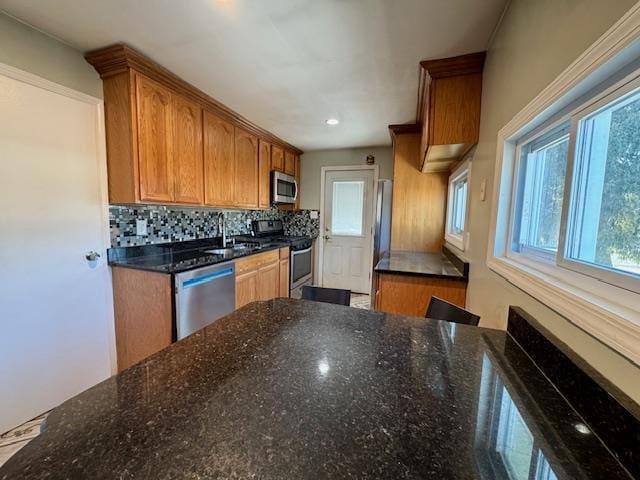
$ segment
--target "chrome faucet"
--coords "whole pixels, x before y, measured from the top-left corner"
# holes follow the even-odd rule
[[[220,212],[218,216],[218,229],[219,233],[222,237],[222,247],[225,248],[227,243],[226,232],[226,228],[224,218],[224,212]]]

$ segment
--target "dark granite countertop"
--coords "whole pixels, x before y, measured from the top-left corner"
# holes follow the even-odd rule
[[[206,251],[220,247],[222,241],[218,238],[207,239],[134,247],[123,247],[108,249],[109,265],[170,274],[182,272],[219,263],[225,262],[247,256],[288,246],[287,244],[274,242],[266,245],[234,249],[229,256],[209,253]]]
[[[51,479],[248,479],[336,479],[340,478],[403,479],[606,479],[631,478],[595,435],[578,431],[583,420],[507,332],[291,299],[278,299],[249,305],[62,404],[49,415],[44,431],[0,468],[0,480]]]
[[[446,278],[466,278],[464,271],[458,268],[445,253],[433,253],[401,251],[392,251],[385,254],[375,267],[375,271],[381,273],[406,274]]]

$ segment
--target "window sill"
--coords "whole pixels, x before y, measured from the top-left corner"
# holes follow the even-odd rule
[[[487,264],[490,269],[596,338],[627,357],[640,366],[640,301],[637,294],[613,287],[576,273],[542,264],[538,265],[530,260],[521,260],[504,257],[492,257],[487,260]],[[599,291],[609,295],[604,296],[593,293],[593,287],[599,287]]]
[[[464,238],[463,236],[459,236],[448,233],[446,233],[445,236],[445,241],[450,244],[454,246],[461,251],[465,251],[465,245]]]

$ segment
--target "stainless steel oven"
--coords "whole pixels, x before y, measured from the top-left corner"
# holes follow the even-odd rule
[[[280,204],[292,204],[296,202],[298,191],[298,186],[295,177],[283,173],[278,171],[272,171],[272,202]]]
[[[305,284],[311,284],[312,274],[312,248],[310,247],[304,249],[298,250],[291,249],[290,260],[290,289],[293,290]]]

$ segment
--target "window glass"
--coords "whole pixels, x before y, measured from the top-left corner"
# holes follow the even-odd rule
[[[640,91],[635,91],[614,101],[579,121],[576,148],[577,153],[574,166],[574,174],[566,257],[586,263],[640,275]]]
[[[516,252],[531,249],[549,253],[556,252],[558,248],[569,140],[567,124],[558,129],[523,146],[520,160],[515,217],[513,236],[514,241],[513,248]]]
[[[464,251],[466,242],[467,220],[466,216],[468,204],[469,186],[469,181],[471,169],[471,165],[469,159],[450,175],[448,189],[447,212],[445,236],[446,241]]]
[[[364,183],[364,181],[335,181],[333,184],[332,203],[331,232],[333,235],[354,236],[361,236],[363,232]]]
[[[454,194],[453,192],[453,204],[451,208],[452,212],[451,223],[451,232],[458,235],[462,234],[465,229],[465,224],[466,206],[468,182],[466,175],[462,178],[457,180],[453,183]]]

